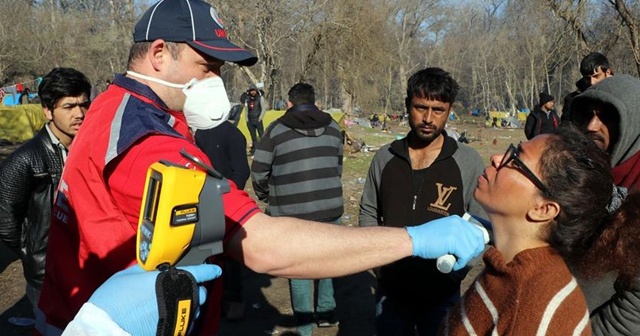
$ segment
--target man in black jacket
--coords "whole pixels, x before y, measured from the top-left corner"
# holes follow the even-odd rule
[[[256,85],[252,84],[246,92],[241,95],[240,101],[246,111],[246,119],[247,125],[252,141],[250,149],[250,154],[253,155],[255,151],[255,148],[258,142],[262,137],[264,132],[264,128],[262,120],[266,111],[266,105],[263,91],[258,89]]]
[[[527,117],[525,125],[525,136],[530,139],[540,134],[548,133],[559,126],[560,122],[560,119],[554,109],[555,105],[554,97],[544,92],[539,93],[539,103]]]
[[[84,115],[90,104],[89,98],[91,85],[85,75],[72,68],[56,68],[44,77],[38,88],[38,94],[46,117],[49,121],[33,138],[21,146],[0,164],[0,240],[21,257],[26,281],[26,295],[34,307],[36,307],[44,277],[45,265],[45,256],[48,239],[52,203],[69,147],[84,119]]]
[[[234,121],[229,118],[228,122],[224,122],[214,128],[206,129],[198,129],[194,135],[196,144],[209,158],[213,167],[217,170],[226,178],[233,181],[239,189],[244,189],[250,174],[250,170],[246,154],[246,138],[235,125]],[[223,301],[223,311],[228,321],[241,320],[244,316],[242,273],[243,265],[235,259],[225,256],[224,260]],[[232,110],[237,107],[241,109],[242,105],[236,105]]]

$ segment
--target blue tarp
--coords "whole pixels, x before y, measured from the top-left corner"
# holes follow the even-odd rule
[[[2,105],[7,106],[14,106],[19,105],[18,101],[21,95],[22,94],[13,94],[9,93],[11,94],[5,94],[5,97],[3,98]],[[37,97],[37,93],[31,93],[28,95],[29,99],[33,99]]]

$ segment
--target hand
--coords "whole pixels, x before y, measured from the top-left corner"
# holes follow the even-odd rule
[[[158,271],[146,272],[137,264],[113,275],[94,292],[89,301],[104,311],[123,329],[133,335],[155,335],[159,317],[156,292],[156,278],[159,273]],[[178,267],[181,269],[190,272],[199,284],[219,277],[222,272],[219,266],[208,264],[203,264],[194,266]],[[199,286],[199,304],[203,305],[206,299],[206,288]]]
[[[478,227],[456,215],[448,217],[437,219],[418,226],[406,227],[408,233],[411,238],[413,246],[413,256],[429,259],[435,259],[443,255],[452,254],[456,256],[457,260],[452,270],[458,270],[462,268],[473,258],[480,254],[484,249],[485,245],[484,234]]]

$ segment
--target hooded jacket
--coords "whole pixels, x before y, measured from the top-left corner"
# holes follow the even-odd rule
[[[640,112],[640,80],[628,75],[623,74],[609,77],[593,86],[574,98],[571,107],[573,121],[582,113],[592,113],[585,108],[592,102],[597,101],[612,105],[618,114],[619,120],[618,125],[607,125],[610,133],[617,132],[618,138],[609,149],[614,178],[614,183],[628,187],[640,186]],[[636,283],[633,289],[627,290],[621,290],[615,283],[617,277],[616,273],[610,273],[600,279],[589,281],[579,278],[578,279],[588,302],[594,335],[640,335],[640,282]]]
[[[457,142],[443,131],[444,142],[439,155],[429,167],[422,170],[412,170],[409,152],[409,143],[412,133],[403,139],[397,140],[380,148],[372,160],[364,187],[360,203],[359,226],[383,226],[396,227],[413,226],[451,215],[463,215],[465,211],[486,218],[486,214],[472,196],[478,178],[483,172],[484,164],[479,154],[473,148]],[[470,268],[444,274],[437,270],[435,260],[408,257],[377,269],[379,287],[389,296],[409,307],[436,307],[459,295],[461,282]]]
[[[343,142],[340,129],[330,115],[320,110],[314,104],[301,104],[291,108],[281,117],[269,125],[263,137],[257,145],[251,169],[253,188],[258,198],[268,203],[267,213],[273,216],[287,216],[325,222],[334,221],[343,215],[342,179]]]
[[[633,186],[640,186],[640,80],[629,75],[623,74],[609,77],[588,89],[583,93],[574,98],[571,108],[573,118],[582,113],[592,113],[584,110],[590,102],[597,101],[612,105],[618,113],[619,121],[616,125],[611,125],[610,133],[618,134],[617,139],[608,150],[611,157],[611,164],[613,168],[614,182],[619,185],[628,187]]]
[[[266,102],[264,98],[264,91],[257,89],[256,85],[251,85],[248,91],[245,92],[241,95],[240,102],[244,105],[247,112],[247,122],[251,122],[262,121],[263,118],[266,111]],[[252,90],[256,90],[257,92],[256,96],[252,96],[249,92]]]

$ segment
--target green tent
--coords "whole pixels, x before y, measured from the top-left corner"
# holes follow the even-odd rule
[[[13,142],[24,142],[32,138],[44,125],[47,121],[42,109],[41,105],[35,104],[27,104],[10,107],[4,106],[0,106],[0,139],[4,139]]]

